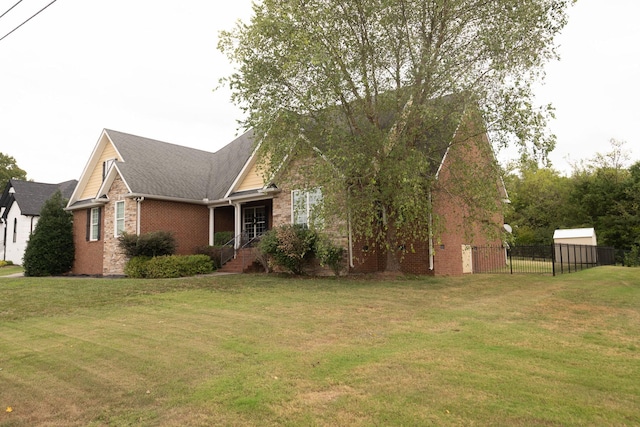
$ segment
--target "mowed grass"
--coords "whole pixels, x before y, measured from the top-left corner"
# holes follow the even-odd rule
[[[166,426],[251,425],[318,426],[505,425],[509,426],[640,425],[640,269],[602,267],[557,277],[529,275],[478,275],[455,278],[398,278],[296,279],[262,275],[215,276],[170,280],[84,279],[78,278],[0,278],[0,426]]]
[[[0,267],[0,277],[14,274],[18,273],[22,273],[23,271],[22,267],[17,265],[7,265],[9,266]]]

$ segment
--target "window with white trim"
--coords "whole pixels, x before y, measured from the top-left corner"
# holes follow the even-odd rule
[[[115,234],[114,232],[115,237],[119,237],[124,232],[125,228],[125,201],[115,201],[115,218],[114,222],[115,230]]]
[[[319,214],[323,198],[321,188],[317,188],[309,191],[295,190],[292,191],[292,220],[293,224],[302,224],[308,226],[313,225],[317,227],[323,225]]]
[[[90,241],[96,241],[100,239],[100,207],[95,207],[91,209],[90,218],[90,233],[89,237]]]

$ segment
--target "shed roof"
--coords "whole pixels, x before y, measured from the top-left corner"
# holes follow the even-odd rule
[[[555,230],[553,237],[555,239],[585,238],[590,238],[595,236],[595,228],[576,228],[574,229],[561,229]]]

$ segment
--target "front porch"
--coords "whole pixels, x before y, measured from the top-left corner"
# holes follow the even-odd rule
[[[262,235],[273,227],[273,197],[266,198],[257,198],[246,200],[229,201],[227,205],[210,206],[210,245],[221,246],[221,270],[231,272],[244,272],[251,269],[257,258],[254,246]],[[221,242],[219,232],[233,237]]]

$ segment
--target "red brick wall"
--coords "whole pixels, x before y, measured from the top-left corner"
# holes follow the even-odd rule
[[[371,273],[384,270],[385,260],[385,252],[379,247],[374,244],[369,243],[363,240],[354,239],[352,244],[353,252],[353,262],[354,266],[350,269],[350,272],[355,273]]]
[[[103,236],[97,241],[87,241],[86,237],[87,227],[87,210],[79,210],[73,212],[73,234],[75,250],[75,257],[71,273],[78,275],[84,274],[93,275],[101,275],[103,272],[103,257],[104,241]],[[104,215],[101,215],[101,234],[103,234]]]
[[[233,206],[222,206],[214,209],[214,226],[215,232],[235,232],[235,221],[234,223],[235,207]]]
[[[429,242],[428,241],[417,241],[413,242],[413,245],[406,245],[404,250],[401,255],[400,264],[402,272],[412,274],[429,274],[433,272],[429,268]]]
[[[156,231],[169,231],[173,233],[177,244],[176,254],[194,254],[197,247],[208,245],[209,239],[208,235],[209,225],[209,209],[205,206],[174,202],[145,199],[141,204],[140,209],[141,220],[140,225],[140,234]]]
[[[489,141],[484,133],[477,132],[470,121],[460,128],[446,157],[433,193],[433,210],[438,222],[435,232],[436,238],[434,242],[434,275],[463,275],[462,260],[462,245],[480,246],[487,245],[502,245],[499,235],[503,222],[501,210],[501,200],[504,196],[501,190],[501,184],[492,166],[494,160]],[[465,201],[474,196],[474,188],[484,192],[485,197],[490,191],[494,191],[497,208],[488,222],[493,226],[493,236],[480,224],[482,212],[476,209],[475,214]]]

